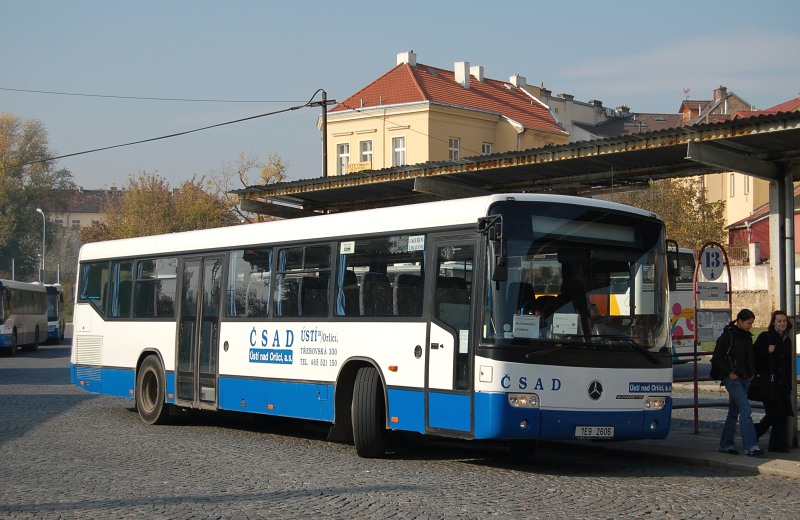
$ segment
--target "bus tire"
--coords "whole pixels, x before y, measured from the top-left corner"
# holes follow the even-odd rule
[[[39,348],[40,340],[39,338],[40,330],[38,326],[35,329],[34,339],[33,343],[30,344],[25,347],[24,350],[29,351],[35,351]]]
[[[372,367],[361,367],[356,374],[351,411],[354,442],[358,456],[366,458],[376,458],[385,456],[386,448],[385,408],[380,378],[376,369]]]
[[[136,408],[141,418],[145,423],[153,425],[165,423],[169,415],[167,405],[165,401],[165,378],[163,368],[157,356],[152,355],[145,358],[138,370],[136,379],[135,400]]]
[[[18,338],[17,331],[15,328],[12,333],[11,344],[9,348],[9,356],[13,357],[14,356],[16,355],[18,347]]]

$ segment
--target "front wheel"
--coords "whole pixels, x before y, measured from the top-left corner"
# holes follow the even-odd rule
[[[384,456],[386,452],[385,406],[380,378],[376,369],[372,367],[363,367],[358,370],[355,382],[351,410],[354,442],[358,456],[369,458],[375,458]]]
[[[164,423],[168,417],[168,407],[165,401],[165,378],[163,368],[157,356],[151,355],[146,358],[139,369],[136,380],[135,399],[137,411],[144,422],[151,425]]]

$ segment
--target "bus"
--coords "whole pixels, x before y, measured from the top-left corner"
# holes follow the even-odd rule
[[[665,438],[670,430],[672,365],[667,299],[668,273],[663,221],[647,211],[604,201],[576,197],[532,194],[505,194],[314,216],[295,219],[86,244],[79,252],[70,370],[72,383],[90,392],[132,398],[142,420],[150,425],[167,422],[172,412],[225,410],[329,422],[329,440],[353,443],[359,457],[378,457],[386,455],[388,438],[396,432],[507,442],[512,449],[531,454],[540,439],[619,440]],[[612,275],[639,296],[615,316],[609,313]],[[652,291],[642,291],[646,272]]]
[[[54,343],[58,343],[64,339],[65,327],[65,312],[63,287],[59,284],[46,284],[48,321],[48,340]]]
[[[670,251],[676,268],[673,277],[668,299],[670,333],[672,340],[673,363],[678,364],[689,362],[694,354],[695,323],[694,318],[694,281],[695,259],[693,250],[688,248],[674,248]],[[626,281],[626,273],[611,273],[612,300],[611,315],[618,315],[628,311],[624,310],[629,306],[631,297],[630,288]],[[649,292],[655,289],[650,279],[652,273],[645,273],[645,283],[642,290]],[[650,312],[646,308],[636,312]],[[622,283],[617,283],[618,278]]]
[[[670,326],[673,348],[673,363],[686,363],[694,360],[695,322],[694,272],[696,263],[694,250],[687,248],[678,248],[677,252],[678,264],[678,270],[676,274],[674,288],[670,289],[669,299],[670,317]]]
[[[39,283],[31,283],[0,279],[0,345],[7,354],[12,356],[16,355],[18,348],[22,347],[28,350],[36,350],[39,344],[47,340],[47,311],[46,294],[44,286]]]

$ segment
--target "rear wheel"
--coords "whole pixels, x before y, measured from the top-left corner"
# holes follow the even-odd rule
[[[33,343],[26,346],[25,349],[27,351],[36,351],[38,348],[40,342],[39,338],[40,330],[38,326],[35,329],[34,339]]]
[[[160,424],[166,422],[168,415],[168,407],[165,401],[165,378],[163,368],[158,358],[151,355],[144,360],[137,373],[135,399],[137,410],[142,420],[148,424]]]
[[[18,338],[16,329],[14,329],[12,333],[11,344],[9,350],[9,355],[13,357],[14,356],[16,355],[18,347]]]
[[[353,398],[351,410],[354,442],[357,453],[360,457],[370,458],[383,457],[386,452],[385,406],[380,378],[376,369],[372,367],[363,367],[358,370],[354,387]]]

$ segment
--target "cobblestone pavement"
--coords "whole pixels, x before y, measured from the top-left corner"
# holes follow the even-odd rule
[[[36,351],[0,358],[0,518],[489,518],[795,518],[799,504],[796,480],[693,465],[630,454],[591,450],[564,443],[541,444],[534,462],[523,462],[494,446],[451,441],[414,440],[401,443],[397,452],[384,460],[359,459],[351,446],[325,441],[325,428],[313,423],[247,416],[211,415],[184,417],[174,426],[147,426],[137,417],[130,400],[90,395],[68,382],[69,346],[45,346]]]

